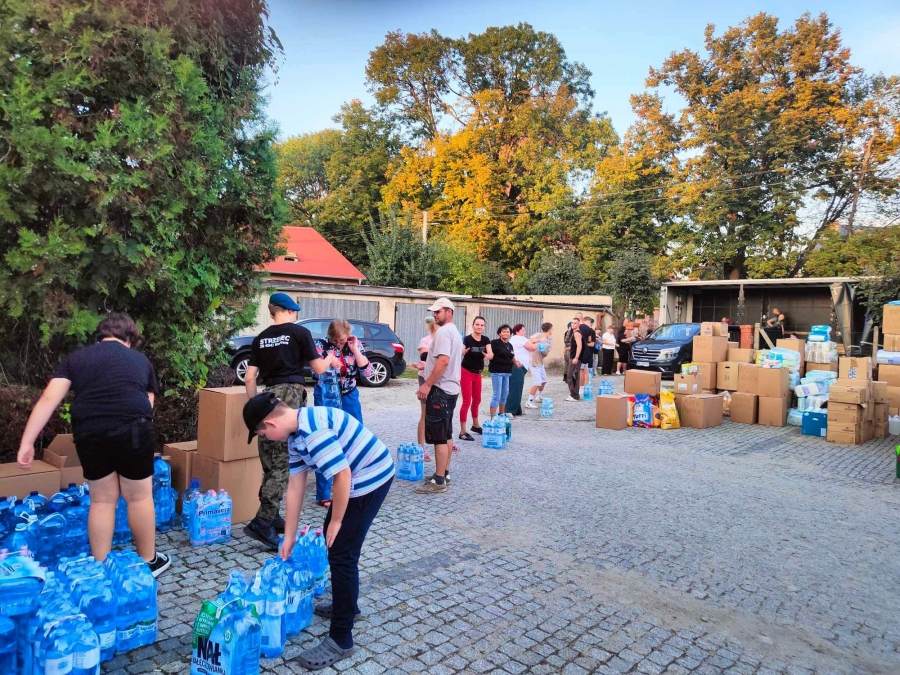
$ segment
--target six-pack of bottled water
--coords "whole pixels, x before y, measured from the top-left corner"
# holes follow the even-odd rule
[[[88,555],[62,556],[52,571],[41,565],[25,550],[10,552],[3,550],[0,554],[0,672],[23,675],[97,675],[100,671],[100,664],[121,653],[154,643],[157,638],[157,584],[146,563],[132,551],[113,551],[102,564]]]
[[[289,561],[284,561],[279,557],[270,558],[248,581],[238,572],[232,572],[224,592],[214,600],[204,602],[194,624],[191,664],[191,675],[256,675],[259,671],[259,658],[273,658],[281,656],[288,638],[299,633],[312,623],[314,598],[324,594],[328,579],[328,561],[323,529],[301,528]]]
[[[424,479],[424,448],[420,445],[412,443],[402,443],[397,450],[397,478],[410,481],[419,481]]]
[[[490,419],[486,420],[482,425],[482,447],[488,449],[502,449],[506,448],[508,443],[511,439],[512,431],[512,427],[511,418],[505,414],[499,414]]]

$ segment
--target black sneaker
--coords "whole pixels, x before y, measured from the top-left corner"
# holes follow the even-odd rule
[[[279,538],[271,521],[265,521],[255,517],[244,529],[245,534],[263,544],[271,551],[278,551]]]
[[[469,430],[473,433],[481,435],[483,431],[482,427],[478,427],[474,426]]]
[[[319,604],[314,607],[314,614],[327,619],[331,619],[333,615],[333,606],[331,602],[326,604]],[[355,617],[361,617],[362,615],[360,611],[355,612]]]
[[[170,567],[171,561],[168,556],[157,552],[154,559],[147,563],[154,578],[158,577]]]
[[[286,524],[284,518],[280,515],[276,515],[272,522],[273,527],[278,534],[284,534]]]
[[[466,432],[464,432],[459,435],[459,439],[461,440],[468,441],[473,441],[475,440],[473,436]]]

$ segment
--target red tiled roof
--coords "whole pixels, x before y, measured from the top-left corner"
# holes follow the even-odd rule
[[[283,228],[282,242],[287,252],[286,256],[278,258],[273,262],[266,265],[267,272],[288,275],[340,279],[365,280],[365,276],[318,232],[314,228],[289,226]]]

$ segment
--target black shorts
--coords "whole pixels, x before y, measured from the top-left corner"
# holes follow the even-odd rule
[[[152,477],[154,470],[155,433],[150,419],[134,421],[114,431],[107,433],[77,435],[75,439],[76,452],[81,462],[85,479],[90,481],[102,479],[114,472],[128,480],[140,480]]]
[[[451,442],[453,434],[452,427],[453,416],[457,401],[458,395],[451,395],[433,385],[425,401],[425,437],[426,443],[439,445]]]

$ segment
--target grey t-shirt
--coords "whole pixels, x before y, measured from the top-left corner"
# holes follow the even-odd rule
[[[449,362],[444,374],[434,385],[450,395],[456,395],[460,393],[460,375],[462,355],[462,341],[458,330],[454,324],[447,323],[436,331],[425,363],[424,376],[426,380],[430,377],[438,357],[444,355],[449,356]]]

